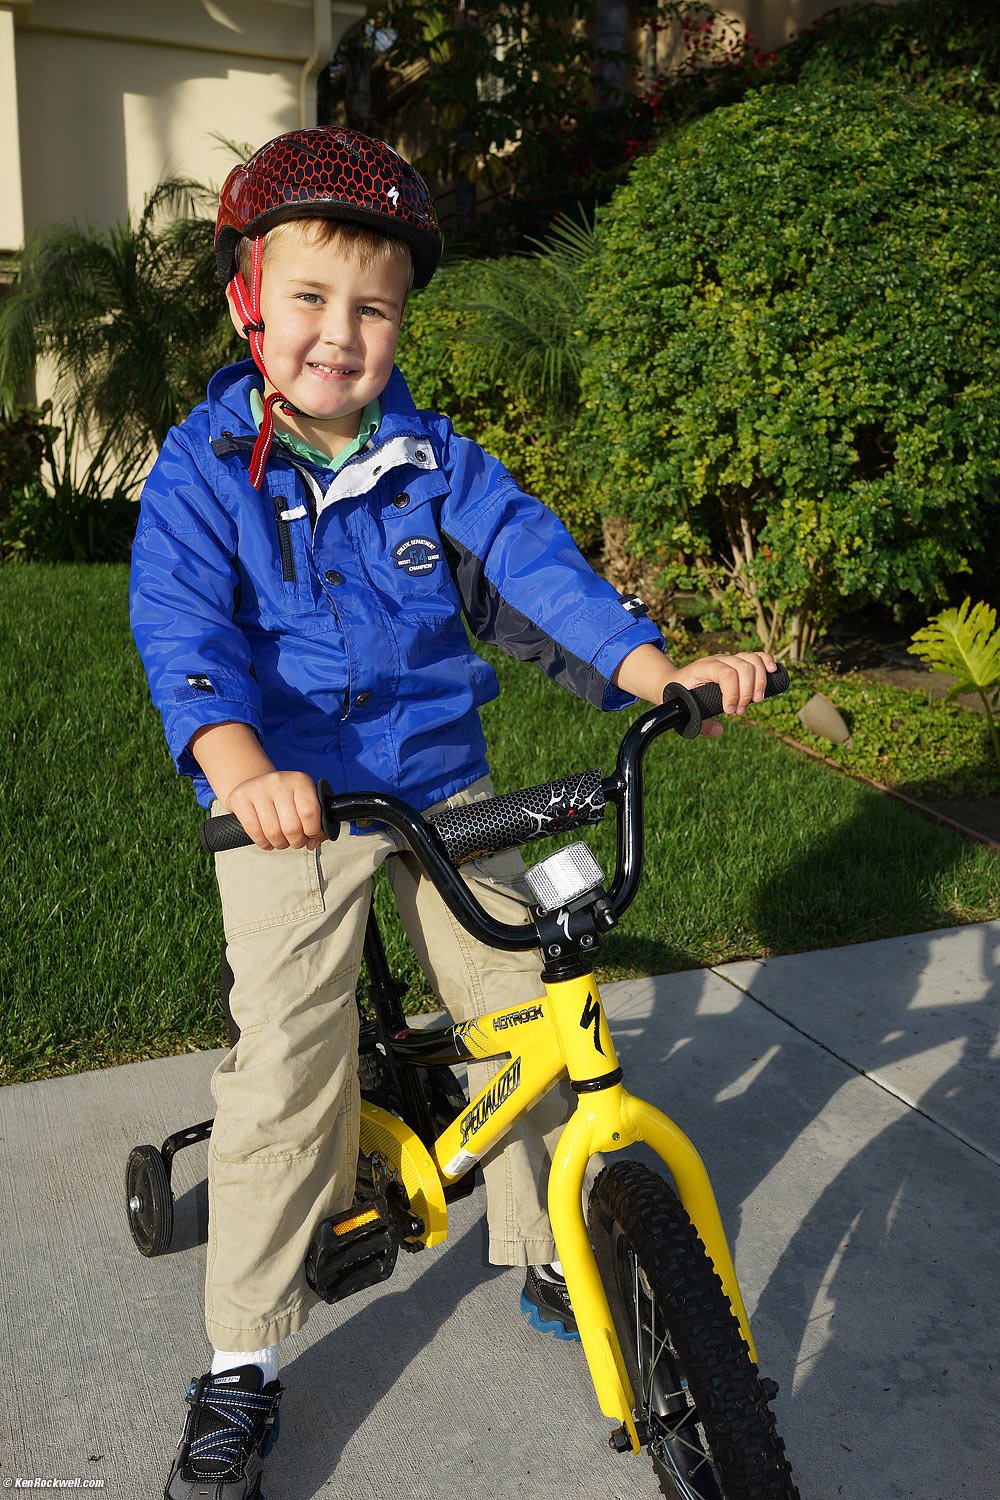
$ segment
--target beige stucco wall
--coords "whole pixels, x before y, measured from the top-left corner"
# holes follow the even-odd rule
[[[849,4],[851,0],[717,0],[718,8],[725,14],[741,22],[744,30],[751,33],[763,50],[768,51],[778,48],[821,16],[844,4]],[[892,4],[895,0],[882,0],[882,3]]]
[[[315,122],[315,81],[345,31],[366,14],[365,0],[0,0],[0,159],[4,173],[0,195],[0,252],[17,248],[28,230],[56,219],[74,218],[107,225],[140,208],[145,194],[165,174],[187,175],[203,181],[220,181],[235,159],[214,137],[256,145],[283,130]]]
[[[16,71],[13,11],[3,6],[0,10],[0,252],[17,248],[22,243],[24,231],[18,121]]]
[[[729,22],[735,32],[752,36],[756,45],[765,53],[777,50],[821,17],[835,10],[849,7],[852,3],[890,7],[898,0],[712,0],[723,20]],[[655,68],[665,72],[682,60],[685,51],[677,22],[659,34],[655,49]],[[649,67],[654,61],[645,54],[642,65]]]

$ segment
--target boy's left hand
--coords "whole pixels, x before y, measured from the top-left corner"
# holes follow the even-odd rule
[[[763,701],[767,674],[776,670],[777,664],[772,656],[765,652],[742,652],[734,654],[719,654],[699,659],[685,667],[666,674],[663,686],[674,680],[690,690],[711,682],[717,683],[722,693],[724,714],[742,715],[750,703]],[[723,733],[723,725],[713,718],[707,718],[702,722],[701,734],[716,738]]]
[[[776,669],[777,663],[768,652],[745,652],[712,655],[699,659],[683,668],[676,667],[655,645],[645,644],[630,652],[612,679],[623,691],[658,705],[662,700],[663,690],[669,682],[676,682],[690,690],[711,682],[718,683],[722,693],[724,714],[743,714],[750,703],[762,701],[768,673]],[[716,719],[705,718],[700,733],[713,738],[723,733],[723,726]]]

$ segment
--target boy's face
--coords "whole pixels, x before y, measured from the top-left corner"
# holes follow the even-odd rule
[[[394,259],[361,271],[354,259],[345,257],[341,247],[313,240],[307,227],[292,224],[267,245],[263,266],[260,302],[264,328],[264,360],[271,381],[265,382],[265,395],[277,389],[306,415],[294,418],[275,408],[276,423],[333,455],[358,433],[362,408],[383,391],[392,370],[407,290],[406,270]],[[230,312],[238,331],[243,329],[229,291]]]

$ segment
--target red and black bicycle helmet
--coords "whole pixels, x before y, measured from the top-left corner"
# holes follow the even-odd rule
[[[442,239],[429,193],[420,175],[384,141],[350,130],[328,126],[290,131],[263,145],[247,162],[232,169],[221,190],[215,235],[215,248],[220,278],[231,290],[257,367],[268,380],[264,359],[264,328],[260,312],[262,237],[276,225],[289,220],[321,217],[362,225],[403,241],[411,251],[416,289],[428,284],[440,259]],[[264,415],[251,460],[250,479],[259,490],[274,434],[273,405],[278,402],[289,415],[304,415],[276,390],[266,398]],[[241,237],[251,240],[253,249],[249,286],[239,270],[237,251]]]
[[[233,169],[221,190],[215,237],[216,259],[223,284],[228,284],[237,271],[236,251],[240,237],[258,238],[283,220],[322,217],[361,224],[402,240],[409,246],[414,262],[414,286],[419,289],[429,283],[440,258],[442,240],[431,197],[419,173],[383,141],[352,130],[330,127],[318,127],[287,132],[264,145],[245,163]]]

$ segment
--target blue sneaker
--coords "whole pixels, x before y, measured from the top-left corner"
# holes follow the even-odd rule
[[[259,1500],[263,1461],[278,1437],[278,1407],[284,1387],[276,1380],[263,1385],[263,1373],[257,1365],[249,1365],[192,1380],[186,1396],[190,1409],[164,1493],[164,1500]]]
[[[528,1318],[533,1328],[561,1339],[579,1342],[578,1325],[567,1290],[566,1282],[549,1267],[542,1268],[545,1274],[540,1274],[539,1268],[529,1266],[520,1302],[521,1312]]]

